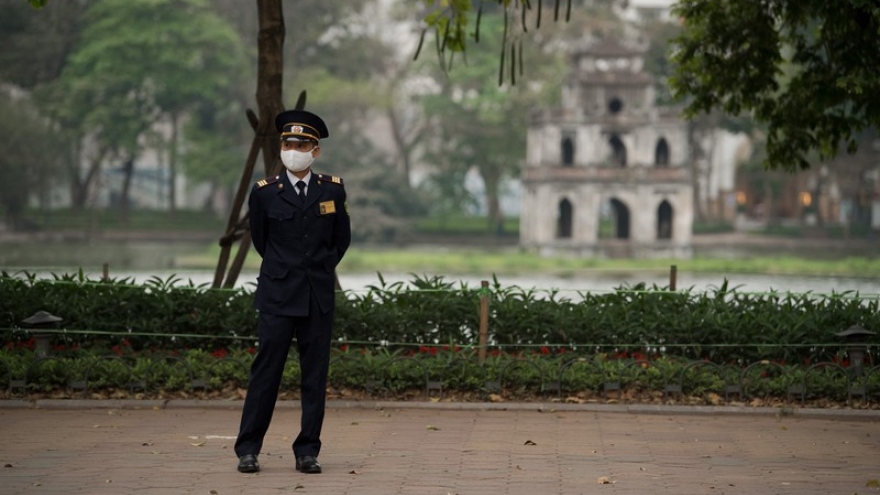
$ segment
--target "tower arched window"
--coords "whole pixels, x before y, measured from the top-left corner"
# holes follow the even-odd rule
[[[573,207],[571,202],[567,199],[563,199],[558,206],[558,216],[556,238],[571,238],[573,234]]]
[[[599,213],[599,225],[598,238],[603,239],[616,239],[625,240],[630,238],[630,211],[626,204],[617,198],[610,198],[602,203]]]
[[[575,155],[574,142],[570,136],[567,136],[562,139],[561,147],[562,161],[562,166],[569,167],[574,165],[574,153]]]
[[[673,229],[673,209],[670,203],[666,200],[662,201],[657,210],[657,239],[672,239]]]
[[[627,163],[627,151],[625,146],[621,139],[617,135],[613,135],[609,140],[609,144],[611,148],[612,158],[611,156],[612,165],[619,167],[626,167]]]
[[[657,143],[655,150],[655,166],[660,167],[665,167],[669,166],[670,158],[670,152],[668,144],[665,138],[660,138]]]

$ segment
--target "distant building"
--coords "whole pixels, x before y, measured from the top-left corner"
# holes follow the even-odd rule
[[[653,78],[643,70],[645,46],[631,46],[609,39],[580,46],[573,54],[571,72],[563,84],[561,108],[540,110],[532,114],[527,137],[527,157],[522,171],[523,197],[520,226],[520,244],[543,254],[569,254],[581,256],[688,258],[692,255],[693,185],[687,164],[690,160],[686,124],[674,112],[654,106]]]

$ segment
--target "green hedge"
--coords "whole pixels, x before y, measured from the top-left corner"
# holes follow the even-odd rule
[[[746,367],[661,357],[648,361],[598,355],[588,358],[565,353],[521,352],[514,354],[492,351],[481,365],[474,349],[426,346],[410,351],[340,345],[334,349],[330,367],[328,393],[331,397],[355,399],[359,398],[469,400],[561,400],[572,402],[611,400],[630,402],[708,404],[736,403],[765,406],[800,403],[820,407],[857,406],[877,409],[880,396],[880,367],[872,367],[860,375],[835,362],[806,366],[759,362]],[[124,345],[107,352],[77,349],[57,350],[46,358],[25,347],[0,350],[0,398],[157,398],[184,397],[241,399],[240,391],[246,387],[254,349],[209,352],[197,349],[167,352],[137,351]],[[282,398],[298,398],[300,371],[294,354],[286,364],[281,383]]]
[[[880,300],[850,294],[744,293],[728,288],[726,282],[711,292],[671,291],[661,287],[631,286],[604,293],[578,293],[573,297],[556,292],[500,286],[496,280],[486,291],[435,277],[413,279],[409,284],[386,284],[381,279],[379,284],[362,292],[339,292],[334,338],[341,342],[369,346],[380,345],[393,349],[412,349],[424,345],[475,346],[479,329],[481,296],[489,299],[489,342],[492,348],[512,352],[547,348],[553,352],[563,349],[586,354],[609,353],[617,355],[706,359],[716,363],[751,363],[762,359],[787,364],[824,361],[841,354],[842,342],[835,334],[856,324],[880,334]],[[0,273],[0,327],[8,343],[27,342],[34,334],[21,322],[41,309],[64,319],[53,332],[55,346],[110,347],[124,342],[137,350],[155,348],[242,349],[253,346],[257,319],[250,289],[214,290],[172,277],[135,284],[129,279],[96,280],[85,277],[82,273],[54,275],[50,280],[26,273]],[[880,342],[880,335],[872,335],[868,342],[873,351]]]

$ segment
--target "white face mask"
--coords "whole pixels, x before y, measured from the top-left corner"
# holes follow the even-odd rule
[[[312,151],[304,152],[293,150],[281,150],[280,155],[281,159],[286,168],[292,172],[299,172],[308,168],[314,160],[312,153]]]

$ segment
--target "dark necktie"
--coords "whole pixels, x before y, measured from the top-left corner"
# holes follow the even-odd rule
[[[295,185],[295,186],[297,190],[297,195],[300,201],[300,202],[304,202],[305,198],[305,194],[304,189],[305,191],[306,184],[304,181],[300,180]]]

